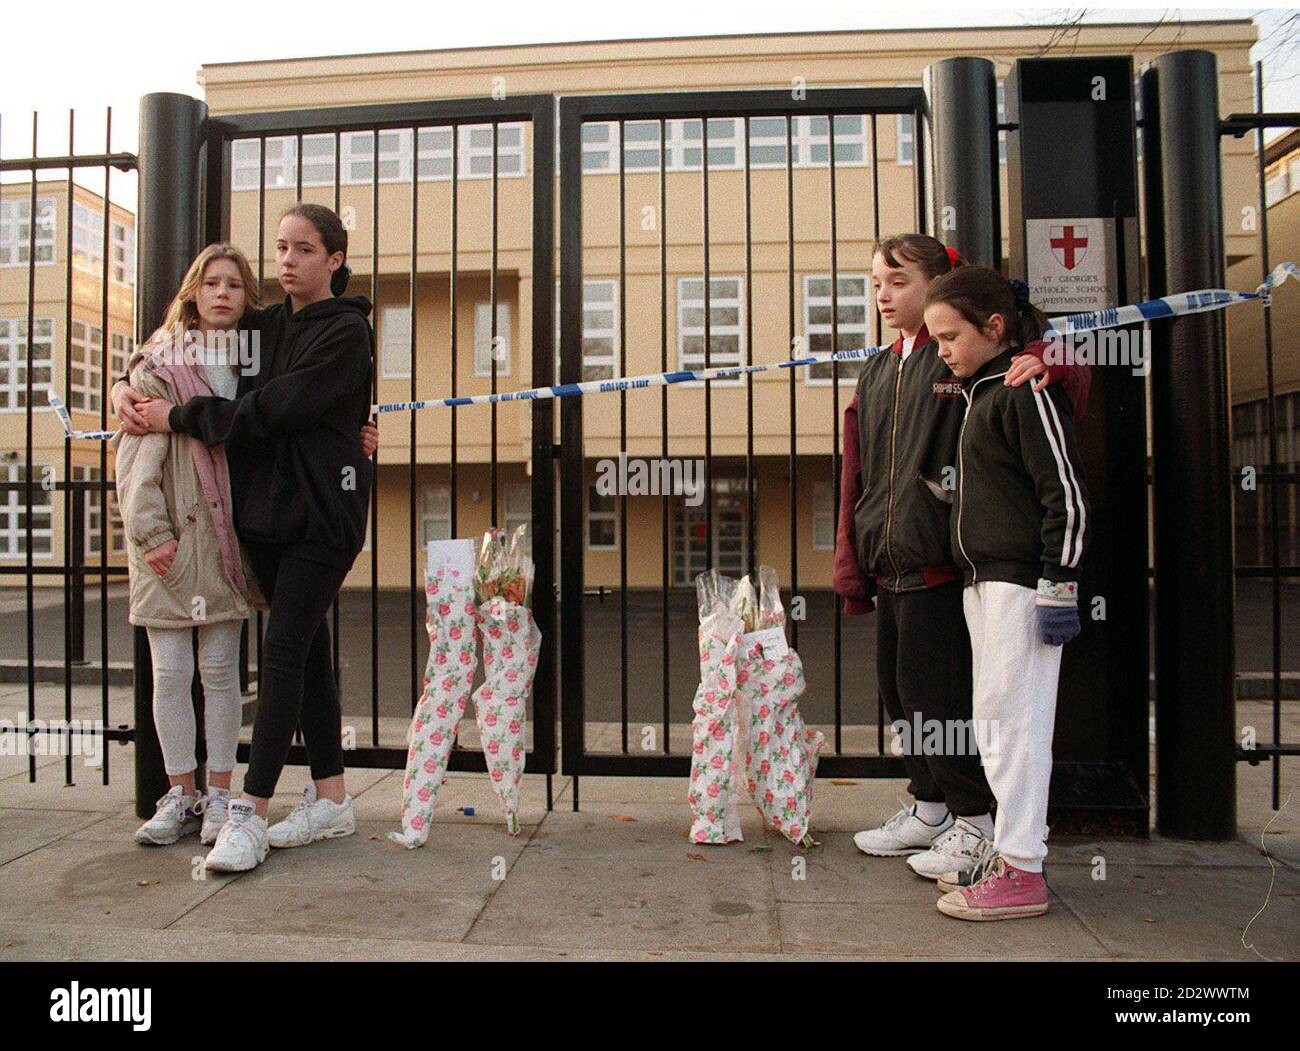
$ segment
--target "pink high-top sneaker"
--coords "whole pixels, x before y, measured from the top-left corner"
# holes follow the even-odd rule
[[[994,856],[986,868],[982,879],[970,886],[959,888],[943,895],[937,902],[938,909],[946,915],[966,920],[987,921],[1044,915],[1048,909],[1048,889],[1041,873],[1029,872],[1010,866],[1000,854]]]

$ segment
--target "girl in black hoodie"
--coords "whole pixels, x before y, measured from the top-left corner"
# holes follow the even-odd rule
[[[326,614],[364,541],[373,468],[357,435],[369,414],[373,351],[368,299],[345,296],[347,235],[337,214],[319,205],[298,204],[280,218],[275,259],[286,300],[265,310],[261,319],[263,357],[256,373],[241,376],[236,398],[196,397],[177,407],[142,402],[151,430],[185,432],[210,445],[225,444],[231,471],[235,523],[270,607],[263,650],[258,708],[242,797],[234,803],[205,865],[217,871],[245,871],[263,861],[271,845],[289,847],[355,832],[352,802],[344,787],[340,705],[333,673]],[[267,829],[266,810],[300,722],[313,778],[300,805],[284,820]]]

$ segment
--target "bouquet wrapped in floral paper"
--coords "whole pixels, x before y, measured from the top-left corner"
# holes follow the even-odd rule
[[[427,839],[439,789],[444,779],[448,761],[467,702],[477,665],[476,642],[478,614],[473,578],[448,564],[426,570],[426,626],[431,642],[423,683],[423,692],[407,732],[408,752],[401,813],[401,831],[389,831],[389,838],[409,848],[421,846]]]
[[[737,741],[736,692],[736,660],[744,623],[733,607],[745,601],[737,596],[736,581],[719,575],[715,569],[696,577],[699,618],[698,634],[701,675],[694,701],[692,762],[688,798],[694,817],[689,836],[691,842],[719,844],[743,839],[738,815],[743,771],[739,762],[744,753],[743,744]]]
[[[519,834],[518,812],[521,782],[525,764],[526,701],[533,683],[542,637],[528,606],[535,567],[527,551],[526,526],[519,526],[507,543],[503,530],[491,530],[484,536],[475,577],[479,626],[483,641],[484,682],[474,692],[475,711],[487,767],[494,791],[500,799],[510,835]]]
[[[768,823],[797,845],[812,845],[809,833],[813,782],[824,735],[805,726],[796,701],[806,689],[800,658],[786,641],[784,630],[785,619],[776,572],[766,565],[759,568],[760,591],[752,624],[741,641],[737,663],[737,708],[747,713],[748,727],[745,765],[747,790]]]

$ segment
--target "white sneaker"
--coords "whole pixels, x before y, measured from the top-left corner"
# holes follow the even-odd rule
[[[304,797],[287,817],[269,828],[268,836],[271,845],[280,848],[303,846],[322,839],[341,837],[354,834],[356,830],[352,797],[348,794],[341,803],[318,797],[314,783],[309,783],[304,792]]]
[[[229,802],[229,817],[219,831],[215,845],[206,857],[205,868],[212,871],[229,872],[238,872],[250,870],[262,862],[269,852],[266,820],[256,815],[253,804],[242,799]]]
[[[991,843],[980,829],[959,816],[948,831],[936,839],[929,850],[908,858],[907,864],[917,874],[928,879],[937,880],[946,875],[971,871],[983,852],[984,844]]]
[[[206,846],[214,843],[222,826],[229,817],[230,790],[210,787],[202,803],[203,820],[200,835],[200,842]]]
[[[951,814],[946,814],[944,820],[936,825],[927,824],[915,815],[916,805],[905,807],[877,828],[855,833],[854,841],[859,850],[869,855],[891,857],[913,854],[929,849],[935,840],[952,826],[953,818]]]
[[[979,882],[987,871],[997,854],[992,839],[985,838],[974,851],[969,868],[947,872],[937,878],[937,887],[941,893],[947,893]]]
[[[135,833],[136,842],[148,845],[168,845],[177,842],[181,837],[198,829],[200,824],[199,811],[196,807],[201,798],[198,794],[185,795],[181,785],[174,785],[164,796],[157,800],[155,815],[139,827]]]

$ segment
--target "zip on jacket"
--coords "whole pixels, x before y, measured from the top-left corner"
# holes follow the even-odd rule
[[[1075,435],[1069,396],[1059,385],[1036,393],[1030,385],[1007,387],[1002,381],[1018,348],[1013,346],[988,362],[962,386],[965,406],[958,444],[958,483],[952,525],[952,541],[967,584],[996,579],[1035,589],[1040,578],[1056,581],[1075,581],[1089,538],[1089,508],[1086,487]]]

